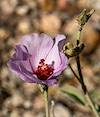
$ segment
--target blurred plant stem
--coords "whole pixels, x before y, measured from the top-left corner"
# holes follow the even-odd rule
[[[44,95],[45,105],[46,117],[50,117],[49,114],[49,110],[48,97],[48,88],[45,92],[44,90]]]
[[[46,116],[44,117],[50,117],[49,107],[48,96],[48,86],[46,85],[40,85],[39,83],[39,87],[44,96],[45,108],[45,112]]]
[[[76,59],[77,67],[79,76],[78,80],[79,79],[82,89],[84,93],[86,99],[88,103],[88,105],[91,109],[95,116],[95,117],[99,117],[99,115],[92,100],[91,99],[90,94],[89,96],[88,90],[85,84],[82,72],[81,67],[80,60],[80,56],[78,55],[74,58]],[[76,45],[77,47],[80,43],[81,34],[83,27],[87,22],[91,15],[93,14],[94,10],[91,10],[88,14],[86,10],[83,10],[83,14],[82,12],[78,18],[78,20],[77,20],[80,26],[80,27],[77,33],[77,45]]]

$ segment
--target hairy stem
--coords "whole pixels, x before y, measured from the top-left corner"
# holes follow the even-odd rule
[[[45,106],[46,117],[50,117],[49,110],[48,97],[48,86],[47,88],[44,92],[44,94]]]
[[[43,93],[45,105],[45,113],[46,113],[45,117],[50,117],[49,109],[48,96],[48,86],[44,84],[42,85],[40,84],[38,85],[41,92]]]

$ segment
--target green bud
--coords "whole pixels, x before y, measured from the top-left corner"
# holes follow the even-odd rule
[[[69,42],[65,44],[63,48],[63,50],[69,49],[73,48],[73,44]]]
[[[63,50],[64,54],[68,57],[73,57],[78,55],[82,52],[84,48],[84,44],[81,44],[76,47],[73,47],[71,43],[68,43],[64,45]]]

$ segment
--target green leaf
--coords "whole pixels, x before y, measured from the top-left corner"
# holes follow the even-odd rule
[[[100,89],[95,89],[97,90],[92,90],[94,91],[90,92],[90,95],[92,99],[96,104],[96,102],[100,102]],[[100,103],[99,103],[99,104],[100,104]]]
[[[85,105],[85,98],[83,93],[77,88],[73,86],[67,84],[66,86],[65,84],[65,86],[61,88],[61,91],[68,96],[69,96],[76,101],[82,104],[83,105]]]
[[[95,104],[97,111],[100,112],[100,89],[96,89],[94,90],[89,93],[92,99]]]

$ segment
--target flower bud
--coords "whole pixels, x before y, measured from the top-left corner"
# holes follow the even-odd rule
[[[64,45],[63,50],[64,54],[68,57],[72,57],[76,56],[80,54],[84,48],[84,44],[83,43],[78,45],[79,46],[73,47],[73,45],[72,44],[68,42],[68,43]]]

